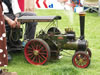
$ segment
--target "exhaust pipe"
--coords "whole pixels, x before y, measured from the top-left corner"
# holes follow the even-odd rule
[[[81,12],[80,14],[79,12],[80,18],[80,40],[82,40],[86,37],[84,35],[85,23],[85,12]]]

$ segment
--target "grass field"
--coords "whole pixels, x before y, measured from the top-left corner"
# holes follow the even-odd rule
[[[13,58],[13,60],[9,62],[8,67],[7,67],[11,73],[12,72],[14,71],[18,73],[18,75],[100,75],[100,18],[97,13],[86,13],[86,21],[85,26],[86,24],[85,29],[86,27],[85,32],[85,36],[89,43],[89,48],[91,49],[92,53],[91,63],[89,67],[85,69],[80,69],[73,66],[72,61],[72,56],[69,56],[67,53],[65,57],[64,55],[60,60],[51,61],[46,63],[45,65],[39,66],[32,65],[30,64],[25,60],[23,51],[19,52],[15,52],[11,53],[11,54]],[[68,16],[69,14],[69,13],[62,11],[64,10],[36,10],[37,15],[39,16],[58,15],[62,16],[62,20],[61,20],[58,22],[60,30],[63,32],[64,32],[64,28],[69,27],[72,27],[74,31],[75,30],[77,38],[78,36],[79,38],[80,33],[79,28],[80,30],[79,24],[80,26],[79,21],[79,15],[75,13],[73,18],[73,23],[70,22],[69,16]],[[41,29],[45,27],[48,23],[38,23],[37,28],[37,32]],[[72,51],[66,51],[72,54],[74,52]],[[68,14],[67,16],[65,13],[66,13]],[[69,25],[71,24],[71,26]]]

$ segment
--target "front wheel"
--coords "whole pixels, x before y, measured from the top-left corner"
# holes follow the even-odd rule
[[[73,55],[72,62],[74,66],[80,68],[84,68],[88,67],[90,63],[90,59],[87,53],[86,53],[82,51],[79,51],[77,52]]]

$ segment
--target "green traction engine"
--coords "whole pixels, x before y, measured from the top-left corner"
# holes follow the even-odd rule
[[[75,50],[75,52],[72,58],[72,64],[76,67],[80,68],[84,68],[88,67],[90,63],[91,53],[90,49],[88,47],[88,43],[86,39],[85,41],[84,30],[85,26],[84,25],[85,17],[85,13],[81,13],[79,14],[80,16],[80,37],[78,38],[76,38],[75,33],[72,28],[67,28],[66,27],[65,32],[63,35],[61,32],[57,27],[57,25],[55,26],[50,27],[47,29],[48,26],[51,26],[51,24],[57,24],[57,20],[59,20],[62,18],[59,16],[49,16],[45,17],[41,16],[37,19],[37,17],[35,20],[31,20],[29,21],[40,22],[50,22],[50,23],[44,30],[40,30],[38,34],[36,34],[36,38],[29,41],[27,43],[24,49],[25,58],[26,58],[29,63],[36,65],[42,65],[46,63],[47,61],[59,59],[60,53],[61,51],[66,50]]]

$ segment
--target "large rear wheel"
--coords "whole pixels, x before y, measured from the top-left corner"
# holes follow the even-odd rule
[[[51,54],[50,53],[50,49],[48,45],[44,40],[40,39],[33,39],[35,40],[30,40],[26,45],[24,50],[24,54],[27,61],[32,64],[37,65],[42,65],[46,63],[50,58]]]

